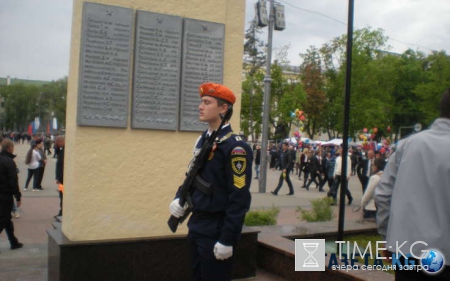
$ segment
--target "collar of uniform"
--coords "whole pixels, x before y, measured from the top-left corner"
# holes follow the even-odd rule
[[[222,138],[224,136],[230,132],[232,132],[231,126],[228,122],[227,124],[223,125],[221,130],[217,136],[218,139]],[[205,137],[210,135],[212,132],[209,131],[209,128],[205,133]]]
[[[224,128],[230,127],[230,125],[228,122],[226,125],[225,123],[222,127],[221,132],[220,132],[218,137],[219,137],[223,134],[220,133],[222,132],[226,129]],[[206,135],[204,136],[210,136],[212,132],[213,131],[210,131],[209,127],[207,131],[206,130]]]

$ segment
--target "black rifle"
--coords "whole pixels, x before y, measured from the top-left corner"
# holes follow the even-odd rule
[[[182,208],[187,201],[188,206],[183,216],[179,218],[177,218],[171,215],[168,221],[168,225],[171,231],[175,233],[179,225],[188,217],[192,210],[193,206],[191,198],[192,193],[198,185],[203,186],[202,191],[206,193],[211,189],[211,185],[202,180],[199,175],[207,160],[212,150],[218,134],[227,120],[231,117],[232,109],[230,105],[224,116],[220,115],[221,119],[222,119],[218,129],[213,131],[208,139],[203,143],[202,147],[196,155],[195,158],[191,164],[183,183],[179,188],[179,203]]]

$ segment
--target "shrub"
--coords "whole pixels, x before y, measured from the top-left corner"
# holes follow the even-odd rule
[[[312,208],[311,210],[305,210],[298,206],[296,211],[302,213],[300,219],[305,220],[308,222],[314,222],[329,221],[333,219],[334,215],[333,210],[330,203],[333,203],[333,199],[329,197],[324,198],[311,200]]]
[[[245,218],[244,225],[249,226],[257,226],[272,225],[276,225],[277,223],[277,219],[280,209],[273,206],[272,207],[272,208],[268,210],[250,211],[247,213]]]

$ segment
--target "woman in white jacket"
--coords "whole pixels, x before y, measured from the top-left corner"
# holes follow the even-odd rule
[[[38,191],[38,185],[39,177],[38,173],[39,161],[41,161],[41,157],[40,155],[37,151],[37,144],[41,143],[41,140],[37,140],[36,143],[28,152],[25,159],[25,164],[29,165],[28,166],[28,173],[24,189],[24,191],[27,191],[30,180],[33,178],[33,191]]]
[[[363,218],[376,218],[376,208],[373,196],[374,196],[374,192],[381,178],[386,163],[385,159],[381,158],[375,158],[373,166],[373,173],[370,178],[366,189],[362,198],[361,207],[363,211]]]

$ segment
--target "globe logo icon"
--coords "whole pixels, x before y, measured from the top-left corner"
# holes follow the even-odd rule
[[[421,262],[423,269],[426,273],[435,274],[442,270],[444,267],[444,256],[438,251],[434,249],[429,249],[431,250],[428,250],[422,255]]]

